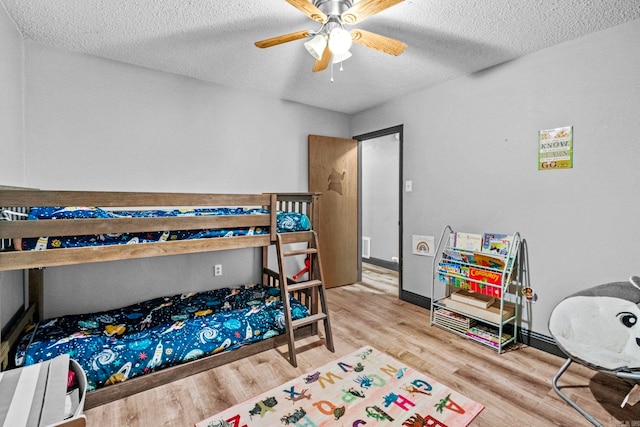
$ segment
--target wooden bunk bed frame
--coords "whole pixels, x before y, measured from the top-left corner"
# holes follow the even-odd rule
[[[317,230],[320,193],[297,193],[231,194],[46,191],[0,186],[0,208],[28,208],[36,206],[93,206],[105,208],[143,207],[148,208],[187,207],[224,207],[228,206],[261,207],[268,209],[269,215],[211,216],[139,218],[51,220],[35,221],[0,221],[0,239],[15,239],[48,236],[92,235],[114,233],[247,227],[269,227],[269,234],[220,238],[212,238],[137,244],[24,251],[8,250],[0,251],[0,271],[29,270],[29,307],[21,314],[0,346],[0,363],[6,368],[10,353],[25,326],[43,315],[43,268],[56,266],[246,248],[262,248],[263,285],[278,287],[281,280],[278,273],[268,267],[268,249],[276,240],[276,212],[283,211],[303,213],[309,217],[312,230]],[[285,334],[244,346],[232,351],[215,354],[92,391],[87,394],[85,408],[91,408],[237,360],[286,344],[288,339]],[[306,336],[317,333],[316,324],[296,330],[296,335]],[[308,301],[308,294],[295,295],[302,302]]]

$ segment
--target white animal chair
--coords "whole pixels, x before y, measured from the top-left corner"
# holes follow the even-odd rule
[[[555,339],[558,347],[569,357],[553,378],[552,385],[556,393],[594,425],[602,427],[601,423],[560,390],[558,380],[573,362],[578,363],[597,371],[623,379],[632,385],[640,384],[640,277],[632,276],[628,282],[617,282],[596,286],[574,294],[561,301],[553,310],[549,322],[549,331]],[[621,403],[624,406],[634,388]]]

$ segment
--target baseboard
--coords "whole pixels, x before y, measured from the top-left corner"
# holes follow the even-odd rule
[[[431,306],[431,299],[427,297],[411,292],[407,291],[403,289],[400,293],[400,299],[413,304],[430,310]]]
[[[560,350],[552,337],[548,336],[532,331],[520,328],[518,332],[518,341],[526,345],[566,359],[567,355]]]
[[[558,347],[553,338],[530,330],[519,328],[518,331],[518,342],[522,343],[526,345],[563,358],[567,357]],[[431,309],[431,299],[427,297],[404,290],[400,291],[400,299],[404,301],[408,302],[427,309]]]
[[[399,263],[376,258],[372,257],[368,258],[362,258],[362,262],[365,263],[377,266],[398,272],[399,270]]]

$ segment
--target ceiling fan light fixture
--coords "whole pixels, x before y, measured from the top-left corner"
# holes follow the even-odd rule
[[[306,39],[304,44],[305,48],[315,60],[312,71],[317,72],[326,70],[331,64],[339,64],[342,71],[342,63],[352,56],[349,50],[354,42],[368,48],[377,50],[390,55],[398,56],[405,51],[407,45],[397,40],[375,33],[358,29],[346,30],[345,25],[358,24],[371,16],[399,3],[405,0],[285,0],[290,4],[321,25],[317,31],[311,31],[303,30],[266,39],[253,43],[259,48],[267,48],[302,39]]]
[[[327,38],[326,34],[319,34],[304,43],[305,48],[316,60],[320,60],[324,51],[327,46]]]
[[[331,52],[335,55],[339,55],[348,52],[352,44],[352,40],[351,35],[348,31],[341,27],[337,27],[332,29],[329,35],[328,46]]]
[[[335,64],[340,63],[348,59],[352,56],[352,53],[349,51],[346,52],[341,54],[333,54],[332,57],[332,63]]]

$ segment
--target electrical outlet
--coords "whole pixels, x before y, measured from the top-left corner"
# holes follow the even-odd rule
[[[222,266],[221,264],[217,264],[215,265],[214,266],[214,276],[221,276],[222,274]]]

